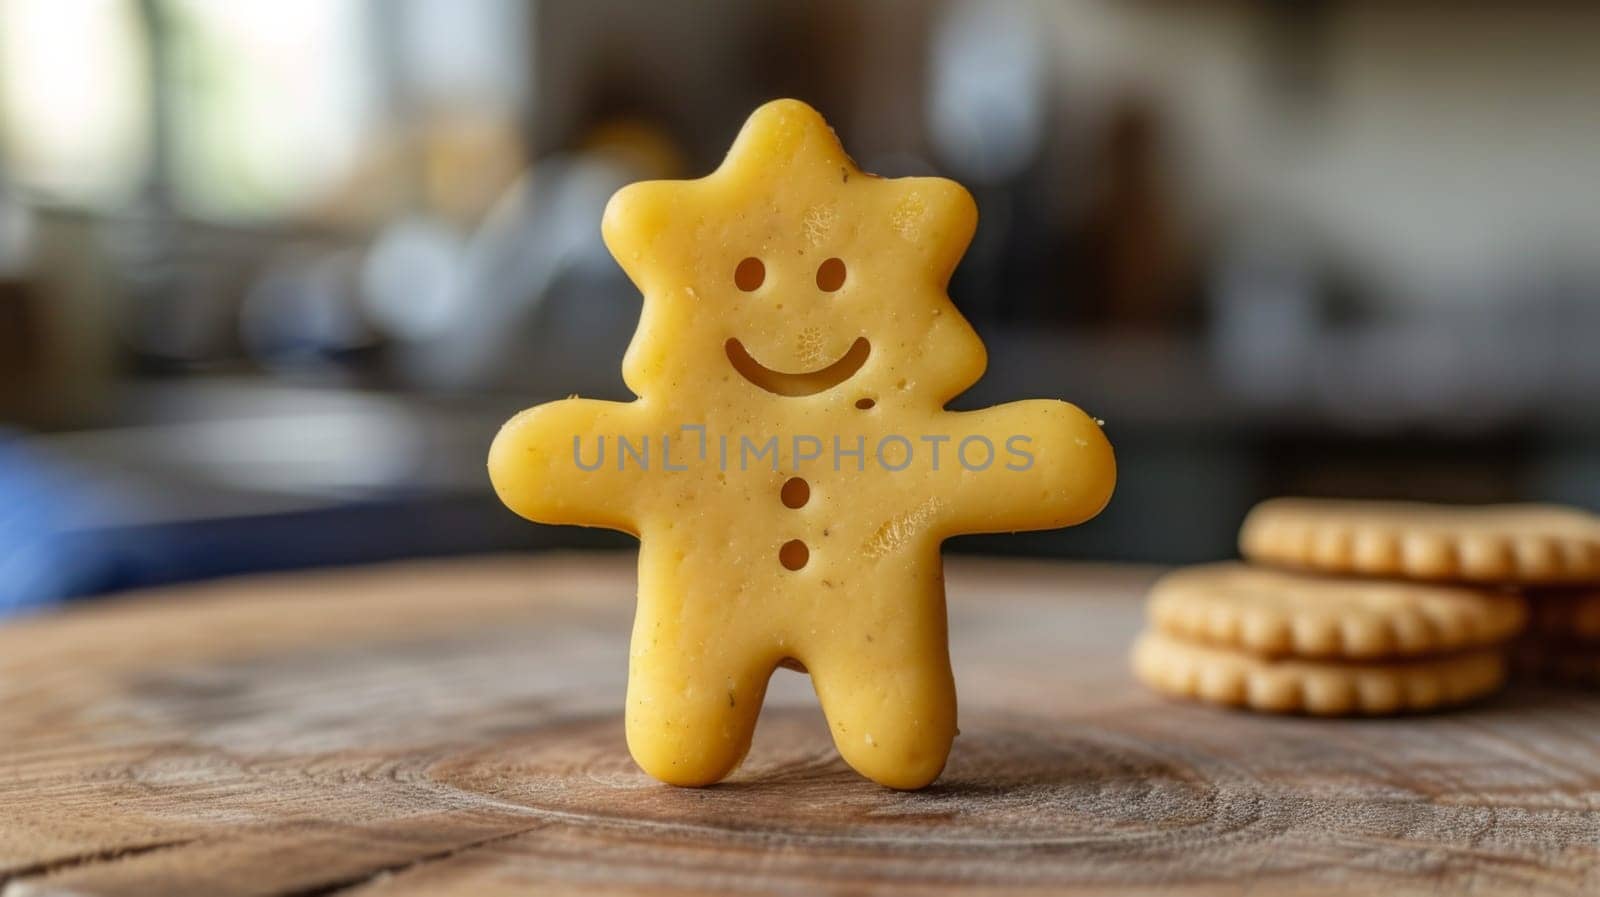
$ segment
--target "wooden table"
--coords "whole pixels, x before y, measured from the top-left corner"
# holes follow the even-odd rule
[[[948,566],[962,733],[942,781],[921,793],[891,793],[859,778],[836,758],[803,676],[779,672],[748,763],[730,783],[698,791],[656,785],[631,765],[620,722],[633,580],[631,556],[471,559],[237,580],[150,594],[0,628],[0,894],[22,895],[348,895],[779,892],[796,894],[988,891],[1102,893],[1600,894],[1600,699],[1557,690],[1518,689],[1469,711],[1397,720],[1341,721],[1259,717],[1164,702],[1131,682],[1124,660],[1152,570],[959,560]]]

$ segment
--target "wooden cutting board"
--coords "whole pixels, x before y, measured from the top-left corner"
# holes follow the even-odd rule
[[[923,793],[891,793],[856,776],[836,758],[803,675],[779,671],[748,763],[729,783],[683,791],[651,782],[627,758],[621,720],[633,578],[631,555],[480,559],[252,578],[146,594],[0,628],[0,895],[347,895],[780,892],[796,894],[991,891],[1090,894],[1600,894],[1600,699],[1575,692],[1517,688],[1471,710],[1398,720],[1342,721],[1260,717],[1165,702],[1131,682],[1124,659],[1153,570],[956,559],[948,576],[962,731],[945,777]]]

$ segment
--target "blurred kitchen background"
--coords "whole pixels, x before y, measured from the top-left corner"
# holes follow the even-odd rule
[[[630,544],[615,533],[526,525],[493,500],[482,465],[491,434],[515,409],[572,393],[626,399],[618,368],[639,303],[597,235],[604,200],[626,181],[709,172],[752,107],[778,95],[805,98],[828,116],[863,167],[887,175],[939,173],[966,182],[980,202],[982,225],[950,291],[991,347],[990,373],[958,406],[1029,396],[1064,396],[1104,419],[1122,464],[1117,496],[1101,519],[1066,532],[955,539],[952,549],[1175,563],[1228,556],[1242,512],[1259,497],[1287,493],[1477,501],[1554,500],[1600,509],[1600,4],[1543,2],[1027,0],[682,0],[0,0],[0,612],[140,585],[248,571],[474,551]]]

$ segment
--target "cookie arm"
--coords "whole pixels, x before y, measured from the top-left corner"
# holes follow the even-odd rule
[[[1048,529],[1079,524],[1097,515],[1109,500],[1115,484],[1116,468],[1111,446],[1096,421],[1074,405],[1054,400],[1027,400],[969,412],[949,412],[943,429],[951,436],[937,474],[944,499],[939,535]],[[984,464],[989,455],[986,444],[994,449],[992,462]]]
[[[603,527],[636,534],[636,506],[642,480],[651,474],[648,464],[657,462],[657,458],[624,453],[624,443],[635,448],[647,442],[658,447],[661,434],[655,433],[639,404],[573,398],[528,408],[507,422],[492,441],[487,468],[497,496],[514,512],[535,522]]]

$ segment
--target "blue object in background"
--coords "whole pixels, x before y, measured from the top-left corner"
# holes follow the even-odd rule
[[[29,442],[0,432],[0,619],[112,592],[242,574],[482,552],[560,547],[623,548],[632,543],[627,536],[595,529],[571,533],[562,528],[530,526],[504,509],[487,489],[471,492],[443,490],[381,490],[366,496],[321,502],[295,510],[236,510],[230,514],[152,516],[140,512],[140,500],[117,484],[134,473],[63,463]],[[205,483],[171,483],[167,488],[205,492]]]
[[[53,605],[69,598],[112,588],[119,578],[115,557],[96,549],[93,536],[72,532],[72,521],[93,518],[95,501],[66,473],[56,469],[17,438],[0,434],[0,617]]]

